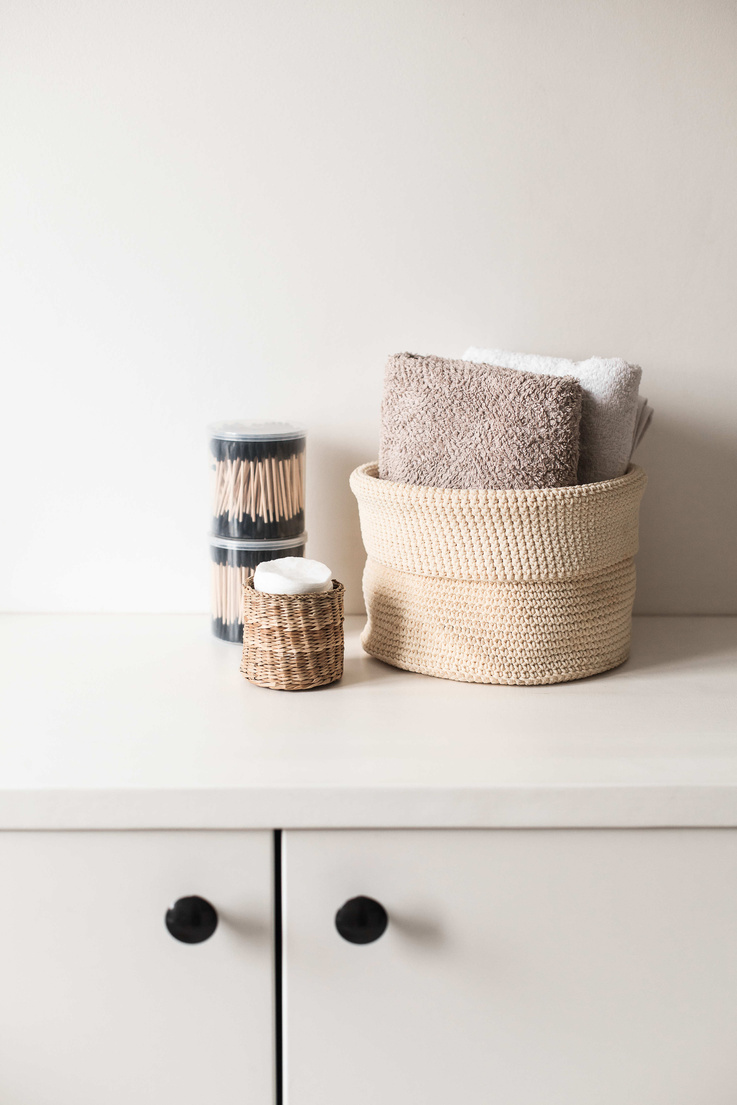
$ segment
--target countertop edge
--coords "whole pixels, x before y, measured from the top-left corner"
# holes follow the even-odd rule
[[[64,789],[0,790],[0,831],[53,831],[347,829],[644,828],[737,828],[737,786],[634,786],[591,787],[419,788],[396,787],[331,789],[312,788],[76,790]]]

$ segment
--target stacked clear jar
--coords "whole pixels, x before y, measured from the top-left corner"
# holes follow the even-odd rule
[[[306,533],[295,538],[278,541],[252,541],[212,536],[210,542],[212,585],[212,631],[220,639],[235,642],[243,642],[243,585],[254,572],[259,563],[287,556],[304,556]]]
[[[212,629],[216,637],[241,643],[243,634],[243,585],[260,562],[288,556],[304,556],[307,536],[304,532],[305,514],[305,457],[306,435],[302,428],[286,423],[222,422],[210,427],[210,444],[214,473],[212,533],[210,548],[212,567]]]
[[[304,531],[305,472],[305,454],[306,436],[303,429],[284,423],[257,423],[231,422],[212,426],[210,447],[214,460],[213,533],[222,536],[250,539],[280,539],[297,536]]]

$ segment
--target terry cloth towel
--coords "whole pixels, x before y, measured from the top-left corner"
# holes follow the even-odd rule
[[[478,363],[498,365],[531,373],[575,377],[584,388],[580,430],[580,452],[578,479],[581,484],[601,481],[621,476],[626,472],[636,441],[638,394],[642,371],[640,367],[621,360],[595,357],[579,362],[545,356],[520,354],[501,350],[469,348],[464,355],[465,360]],[[643,435],[647,427],[647,422],[642,429]]]
[[[569,486],[576,483],[582,390],[578,382],[570,377],[543,376],[489,365],[475,366],[465,361],[405,353],[390,357],[386,366],[378,473],[382,479],[423,486],[468,489],[525,489]]]

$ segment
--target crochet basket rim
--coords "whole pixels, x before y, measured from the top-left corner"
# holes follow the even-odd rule
[[[506,500],[527,501],[576,499],[605,496],[646,480],[646,474],[640,466],[632,464],[624,475],[604,481],[553,488],[511,489],[466,489],[433,487],[395,482],[379,478],[378,461],[370,461],[359,466],[351,473],[350,484],[354,492],[362,490],[391,499],[402,497],[409,501],[418,500],[439,499],[449,503],[459,504],[464,502],[486,504]]]
[[[588,574],[632,556],[637,552],[639,503],[648,480],[643,470],[635,466],[622,477],[594,484],[549,489],[477,490],[429,488],[380,480],[375,462],[357,468],[351,479],[351,488],[358,501],[362,535],[367,554],[385,565],[419,575],[471,580],[558,580]]]

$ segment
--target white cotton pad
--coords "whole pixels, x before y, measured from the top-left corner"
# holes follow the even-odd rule
[[[297,557],[285,557],[260,563],[254,573],[254,587],[256,591],[273,594],[300,594],[320,592],[326,592],[332,589],[332,572],[326,565],[318,561]]]

